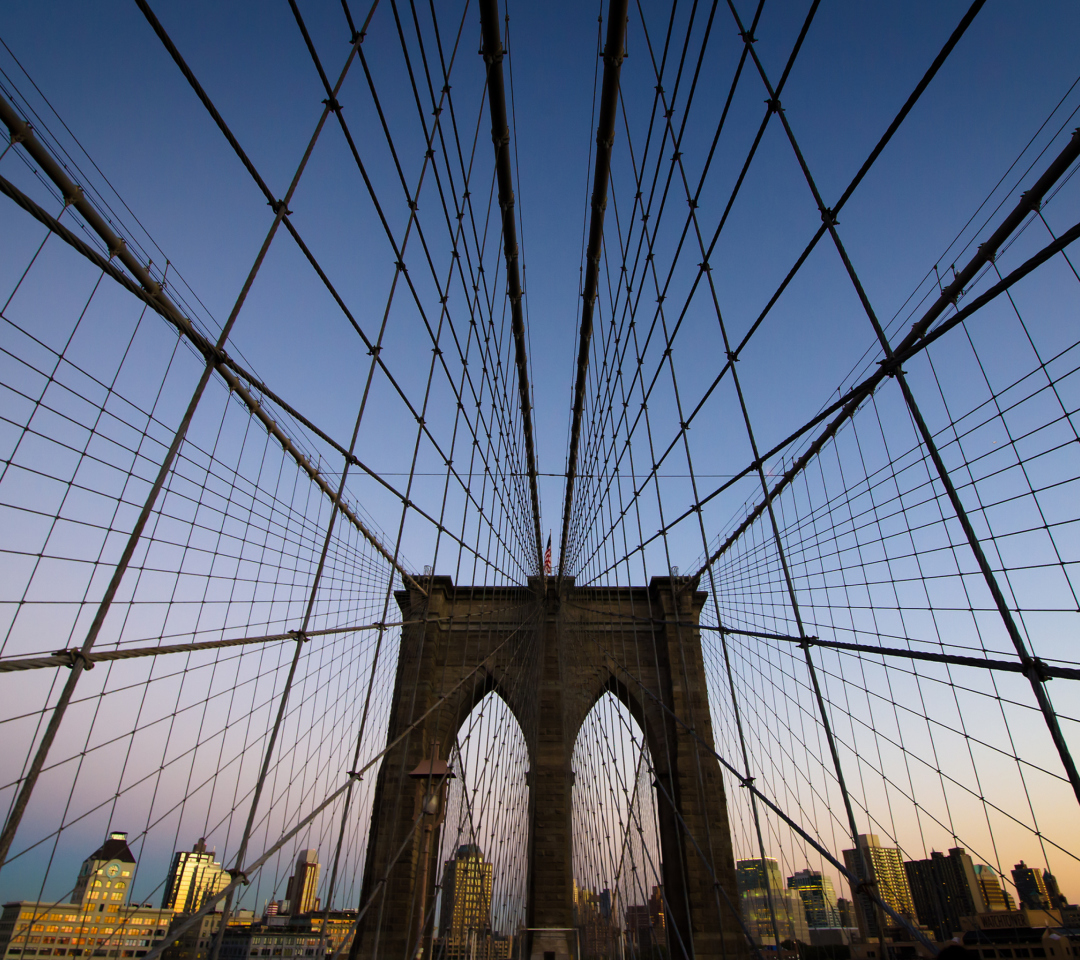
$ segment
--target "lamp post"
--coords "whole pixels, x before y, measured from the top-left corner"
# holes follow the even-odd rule
[[[439,758],[439,741],[433,741],[431,758],[421,761],[409,776],[417,782],[417,792],[424,821],[419,891],[414,935],[415,949],[413,956],[414,960],[422,960],[424,952],[430,861],[433,836],[437,831],[445,814],[445,800],[448,781],[456,776],[446,762]]]

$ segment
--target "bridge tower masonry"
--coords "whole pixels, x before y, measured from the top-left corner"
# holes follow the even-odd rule
[[[600,697],[609,691],[627,707],[646,735],[657,801],[669,955],[672,960],[743,960],[749,952],[735,912],[739,904],[726,799],[719,763],[705,746],[713,740],[698,620],[707,595],[689,578],[656,577],[642,587],[579,587],[569,578],[531,579],[527,588],[455,586],[448,576],[420,578],[429,595],[406,589],[395,594],[404,619],[387,743],[391,744],[378,773],[360,907],[368,904],[352,948],[351,960],[430,958],[436,882],[440,874],[438,831],[443,810],[434,808],[432,780],[408,776],[433,758],[446,761],[449,746],[475,705],[493,690],[505,701],[520,723],[528,749],[529,831],[526,917],[529,939],[518,954],[531,960],[578,960],[573,911],[572,754],[581,725]]]

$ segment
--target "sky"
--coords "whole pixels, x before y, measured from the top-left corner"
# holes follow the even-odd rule
[[[38,110],[51,103],[48,128],[72,153],[78,144],[128,209],[118,218],[131,232],[152,240],[185,285],[206,329],[217,330],[228,316],[273,217],[266,202],[134,4],[8,4],[0,12],[0,62],[7,80]],[[899,330],[937,268],[946,276],[962,244],[986,233],[985,222],[1019,182],[1029,183],[1075,126],[1080,10],[1075,4],[998,2],[986,5],[841,215],[839,228],[867,292],[884,322]],[[507,68],[544,536],[560,533],[595,121],[599,4],[514,2],[508,4]],[[781,97],[786,115],[826,204],[837,199],[967,9],[958,2],[822,3]],[[154,10],[265,181],[282,197],[320,115],[325,95],[287,3],[157,2]],[[287,400],[342,443],[351,436],[369,357],[288,237],[279,234],[236,322],[229,349]],[[741,358],[742,382],[761,447],[769,448],[826,403],[875,348],[873,335],[833,248],[820,246]],[[730,330],[741,338],[821,221],[780,126],[771,123],[711,260]],[[340,131],[331,123],[322,133],[292,201],[292,219],[366,331],[378,329],[394,272],[393,257]],[[617,126],[607,240],[629,210],[633,192],[630,144],[640,156],[656,81],[651,65],[669,8],[648,4],[632,10],[621,77],[627,118]],[[364,47],[410,184],[420,172],[423,152],[390,4],[376,9]],[[730,13],[720,6],[682,149],[690,172],[700,171],[742,46]],[[354,66],[339,96],[392,228],[400,235],[408,214],[361,71]],[[714,225],[763,114],[766,95],[758,77],[747,74],[738,90],[702,199],[703,221]],[[360,457],[397,484],[409,470],[416,428],[382,381],[375,385],[357,445]],[[486,193],[491,159],[476,11],[468,8],[452,72],[455,115],[466,145],[476,137]],[[698,472],[723,476],[751,459],[727,393],[692,430]],[[414,309],[400,296],[391,312],[383,358],[413,399],[423,394],[430,353]],[[698,298],[676,352],[680,378],[691,396],[710,381],[722,359],[714,322]],[[769,77],[779,77],[809,5],[766,2],[754,46]],[[1025,303],[1045,320],[1050,341],[1075,342],[1075,292],[1068,277],[1053,272]],[[302,2],[301,9],[328,74],[335,77],[348,51],[348,33],[338,4]],[[10,289],[40,236],[7,200],[0,202],[0,289]],[[376,526],[393,536],[398,520],[393,501],[372,482],[353,487]],[[431,531],[408,526],[402,550],[417,569],[431,552]],[[709,515],[709,536],[720,534],[748,492],[741,487]],[[675,465],[659,496],[682,507],[692,495]],[[679,533],[671,562],[690,570],[703,544]],[[1075,188],[1046,212],[1057,228],[1075,222]],[[72,292],[53,291],[57,309],[76,305],[86,276],[72,266]],[[418,479],[416,501],[438,507],[442,478]],[[1006,368],[1012,349],[1005,336],[984,348],[988,364]],[[445,429],[453,403],[444,390],[431,401],[430,421]],[[431,180],[421,194],[421,222],[440,225]],[[447,38],[456,31],[462,4],[441,10]],[[151,363],[132,391],[151,390],[158,375]],[[1072,889],[1080,890],[1075,860],[1058,871]],[[439,458],[424,446],[419,462],[437,474]],[[430,307],[438,299],[419,277],[420,298]],[[408,260],[415,277],[422,257],[412,240]],[[666,572],[663,556],[649,554],[650,573]],[[661,259],[675,242],[670,231],[657,240]],[[691,8],[680,4],[673,18],[683,31]],[[30,189],[33,179],[23,170],[4,173]],[[499,259],[489,240],[487,264]],[[608,317],[601,297],[599,331]]]

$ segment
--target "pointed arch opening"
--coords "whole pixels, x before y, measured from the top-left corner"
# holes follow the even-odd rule
[[[462,723],[450,748],[450,765],[455,774],[447,793],[446,812],[440,839],[438,894],[435,904],[433,957],[438,958],[467,957],[501,957],[509,954],[501,952],[524,925],[528,869],[529,757],[525,737],[513,711],[494,688],[483,695]]]
[[[629,706],[608,689],[599,696],[578,731],[571,762],[573,780],[572,795],[574,911],[582,958],[658,957],[666,953],[661,850],[652,760],[644,731]]]

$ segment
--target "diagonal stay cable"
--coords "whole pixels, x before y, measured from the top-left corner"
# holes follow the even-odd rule
[[[917,352],[928,338],[929,328],[963,293],[965,286],[973,280],[980,269],[995,257],[1000,246],[1037,206],[1047,191],[1080,156],[1080,131],[1077,131],[1037,182],[1023,194],[1020,201],[948,286],[944,287],[939,297],[893,349],[893,358],[854,388],[841,400],[833,404],[809,423],[817,424],[839,408],[839,413],[814,440],[772,488],[769,499],[773,499],[797,477],[823,446],[855,412],[861,404],[889,374],[893,365]],[[715,562],[765,509],[764,499],[754,507],[740,525],[707,559],[701,570]],[[1000,294],[1005,288],[1003,281],[995,286]],[[980,297],[980,307],[992,298]],[[800,436],[809,426],[805,426],[796,433]],[[1049,246],[1059,249],[1057,241]]]
[[[866,159],[835,205],[831,209],[834,216],[842,209],[914,107],[966,31],[985,0],[975,0],[937,55]],[[824,223],[816,232],[781,282],[733,352],[735,356],[728,359],[680,428],[680,432],[688,429],[731,366],[761,325],[823,237],[827,229]],[[696,290],[709,265],[707,256],[700,265],[680,315],[685,313]],[[665,451],[656,459],[658,468],[679,443],[679,436],[675,436]],[[711,238],[708,253],[712,251],[719,238],[725,216]],[[744,32],[744,54],[755,40],[751,32]],[[641,415],[640,411],[630,430],[633,434]],[[739,477],[753,470],[755,466],[751,465]],[[684,519],[699,505],[695,506],[680,519]],[[691,219],[688,215],[685,229],[690,227]],[[770,109],[766,114],[766,120],[773,114]],[[694,198],[700,193],[700,182]]]

